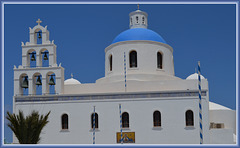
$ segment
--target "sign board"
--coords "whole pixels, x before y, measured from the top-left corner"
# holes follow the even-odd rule
[[[135,132],[122,132],[123,142],[124,143],[135,143]],[[117,132],[117,143],[121,143],[121,132]]]

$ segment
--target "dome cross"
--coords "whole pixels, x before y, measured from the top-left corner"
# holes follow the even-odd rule
[[[41,22],[42,23],[43,22],[39,19],[35,22],[38,23],[39,26]]]

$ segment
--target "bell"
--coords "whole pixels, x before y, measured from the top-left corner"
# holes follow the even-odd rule
[[[42,85],[42,83],[39,75],[36,82],[36,85],[39,85],[37,86]]]
[[[21,87],[26,89],[27,87],[28,89],[28,81],[26,76],[25,78],[21,86]]]
[[[41,32],[38,32],[38,38],[41,39],[42,37],[41,36]]]
[[[52,74],[49,82],[49,85],[55,85],[55,84]]]
[[[44,60],[48,60],[47,53],[45,52],[44,56]]]
[[[31,61],[36,61],[34,54],[35,53],[30,53],[32,54],[31,59]]]

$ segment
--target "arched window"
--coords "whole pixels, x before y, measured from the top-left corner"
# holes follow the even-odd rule
[[[130,19],[130,25],[132,25],[132,16]]]
[[[67,114],[63,114],[62,117],[62,129],[68,129],[68,115]]]
[[[161,125],[161,113],[159,111],[155,111],[153,115],[153,119],[154,127],[160,127]]]
[[[129,128],[129,114],[126,112],[125,111],[122,115],[122,127],[125,128]]]
[[[109,58],[109,70],[112,71],[112,55],[110,55]]]
[[[185,114],[186,124],[186,126],[194,126],[194,118],[193,111],[189,110],[187,110]]]
[[[98,115],[99,114],[95,113],[95,128],[98,128]],[[92,113],[91,118],[91,126],[93,129],[94,121],[93,123],[94,119],[93,121],[94,115],[94,113]]]
[[[162,55],[159,51],[157,54],[157,68],[162,69]]]
[[[137,52],[135,51],[131,51],[129,55],[130,67],[137,67]]]
[[[145,24],[145,20],[144,19],[146,18],[142,17],[142,24]]]
[[[136,16],[136,23],[138,23],[138,16]]]

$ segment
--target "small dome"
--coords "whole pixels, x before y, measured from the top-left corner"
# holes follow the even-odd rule
[[[159,42],[167,44],[166,43],[166,41],[157,33],[149,29],[143,28],[132,28],[134,29],[129,29],[121,33],[113,40],[112,44],[123,41],[138,40],[146,40]]]
[[[199,74],[196,73],[192,74],[186,78],[187,80],[194,79],[198,79],[198,75]],[[200,75],[201,79],[205,79],[205,77],[201,75],[201,77]]]
[[[71,79],[68,79],[64,81],[64,85],[70,85],[77,84],[81,84],[79,81],[73,78],[69,78]]]
[[[216,103],[210,102],[209,103],[209,110],[231,110],[231,109]]]

